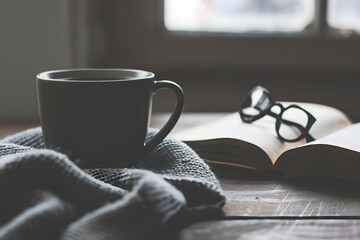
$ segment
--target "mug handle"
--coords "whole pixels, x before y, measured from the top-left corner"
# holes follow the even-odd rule
[[[159,132],[148,142],[144,145],[144,156],[145,156],[151,152],[169,133],[173,128],[177,122],[182,112],[184,104],[184,94],[182,89],[179,85],[174,82],[167,80],[163,80],[159,81],[154,81],[153,84],[153,94],[157,91],[162,88],[167,88],[173,91],[176,95],[177,100],[176,107],[169,119]]]

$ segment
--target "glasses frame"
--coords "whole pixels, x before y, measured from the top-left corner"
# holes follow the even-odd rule
[[[305,138],[307,142],[314,141],[315,139],[309,132],[314,123],[315,123],[316,119],[311,113],[296,104],[292,104],[286,107],[282,104],[280,102],[274,101],[270,95],[270,93],[265,87],[258,86],[251,90],[244,100],[239,111],[240,116],[243,122],[247,123],[251,123],[267,115],[276,118],[275,129],[278,136],[281,141],[292,142],[296,142],[304,138]],[[282,118],[284,112],[291,108],[296,108],[302,110],[308,117],[308,121],[305,127],[295,122],[287,120]],[[251,97],[254,92],[259,90],[263,93],[261,97],[254,107],[256,109],[261,113],[255,116],[244,113],[243,110],[246,106],[246,101]],[[279,132],[282,122],[290,126],[293,126],[299,129],[301,133],[297,138],[291,139],[284,138]],[[280,109],[280,113],[278,114],[271,111],[274,106],[278,106]],[[267,98],[270,102],[265,106],[261,106]]]

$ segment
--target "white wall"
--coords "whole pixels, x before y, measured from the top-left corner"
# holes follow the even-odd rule
[[[33,118],[37,118],[37,105],[35,79],[37,73],[47,70],[69,68],[71,64],[70,40],[68,28],[69,24],[68,7],[68,0],[0,0],[0,119]]]

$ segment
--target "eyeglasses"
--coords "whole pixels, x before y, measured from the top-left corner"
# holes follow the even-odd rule
[[[257,86],[250,92],[243,102],[239,111],[242,121],[246,123],[251,123],[267,115],[275,118],[276,122],[275,126],[276,132],[280,140],[288,142],[296,142],[304,138],[309,142],[315,140],[309,133],[310,128],[312,127],[316,120],[316,118],[310,113],[298,105],[292,104],[286,107],[280,103],[273,100],[270,95],[269,91],[261,86]]]

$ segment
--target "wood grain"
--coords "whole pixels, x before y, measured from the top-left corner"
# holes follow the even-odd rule
[[[360,239],[360,220],[338,220],[334,219],[320,220],[283,220],[264,219],[260,220],[235,220],[213,221],[203,222],[197,223],[181,231],[178,238],[180,240],[235,240],[260,240],[258,239],[267,240],[282,240],[294,239],[298,240],[321,239],[336,239],[349,240]]]
[[[227,198],[227,202],[224,208],[226,216],[230,217],[239,216],[296,216],[300,217],[313,216],[327,217],[332,216],[360,216],[360,200],[359,185],[328,179],[318,179],[299,179],[291,181],[259,180],[220,179],[221,185]]]

